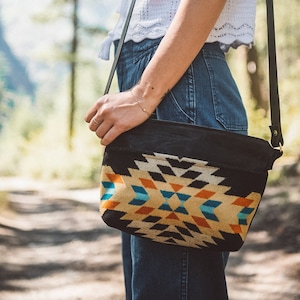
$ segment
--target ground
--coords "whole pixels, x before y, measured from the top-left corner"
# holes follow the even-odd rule
[[[119,300],[124,299],[124,294],[120,247],[120,237],[118,232],[107,227],[101,220],[98,213],[98,189],[64,189],[58,186],[11,178],[0,178],[0,300]],[[299,222],[300,208],[300,193],[299,178],[291,177],[275,185],[269,184],[245,245],[239,252],[232,253],[227,269],[227,277],[230,300],[300,300],[300,226]]]

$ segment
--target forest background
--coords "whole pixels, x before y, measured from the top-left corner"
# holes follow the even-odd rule
[[[99,171],[101,163],[102,150],[98,140],[88,129],[84,121],[84,115],[91,104],[102,95],[111,62],[106,62],[97,58],[100,43],[115,22],[117,15],[113,12],[118,5],[118,1],[66,0],[49,0],[35,1],[1,0],[0,7],[0,176],[16,176],[33,177],[43,180],[59,179],[82,185],[92,185],[98,182]],[[285,140],[284,155],[275,166],[276,171],[271,173],[271,180],[276,180],[283,175],[281,166],[290,166],[299,162],[300,144],[300,107],[299,102],[300,86],[299,82],[300,66],[300,20],[298,16],[300,0],[290,0],[288,6],[285,0],[277,0],[275,4],[278,69],[283,131]],[[255,46],[249,49],[242,47],[236,51],[230,50],[227,58],[242,94],[249,118],[249,134],[270,140],[269,124],[267,38],[265,1],[257,0],[257,13]],[[117,85],[114,81],[113,91],[117,91]]]

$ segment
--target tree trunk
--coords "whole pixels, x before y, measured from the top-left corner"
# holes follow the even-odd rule
[[[68,142],[68,146],[71,151],[72,147],[72,142],[74,134],[74,122],[76,107],[76,74],[77,61],[78,39],[78,0],[73,0],[73,13],[72,18],[73,32],[73,36],[71,46],[71,59],[70,66],[71,70],[70,89],[70,96],[69,119],[69,125]]]
[[[268,102],[266,98],[263,94],[262,91],[262,83],[259,64],[258,54],[256,48],[253,46],[247,53],[247,66],[250,82],[250,92],[251,98],[252,98],[256,101],[256,105],[255,105],[257,109],[263,109],[267,114],[268,108]]]

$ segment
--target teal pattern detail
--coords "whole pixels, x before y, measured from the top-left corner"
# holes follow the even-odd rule
[[[143,187],[139,186],[132,186],[132,188],[136,194],[136,198],[133,199],[129,204],[133,205],[140,206],[144,205],[150,198],[147,192]]]
[[[254,209],[253,208],[249,208],[245,207],[238,215],[239,223],[241,225],[248,225],[247,219],[250,214],[252,213]]]
[[[209,200],[204,203],[204,204],[200,206],[200,209],[204,216],[208,219],[213,221],[217,221],[218,222],[219,220],[215,214],[214,211],[218,206],[222,204],[222,202],[213,200]]]
[[[101,200],[108,200],[114,195],[115,191],[115,184],[111,182],[102,182],[102,184],[105,189],[105,193],[102,195]]]

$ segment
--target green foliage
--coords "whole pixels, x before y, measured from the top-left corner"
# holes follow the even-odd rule
[[[48,49],[37,53],[35,58],[48,66],[48,76],[38,84],[35,105],[30,105],[26,99],[18,99],[8,120],[4,120],[5,126],[0,135],[0,176],[27,176],[42,179],[49,179],[72,180],[90,183],[97,182],[101,165],[102,149],[98,138],[90,132],[84,121],[84,116],[90,105],[104,92],[101,77],[106,78],[109,63],[105,63],[97,61],[97,51],[100,37],[95,39],[94,35],[81,35],[82,42],[77,52],[77,76],[76,94],[77,98],[74,128],[74,136],[72,142],[72,151],[68,146],[68,122],[70,89],[69,84],[70,76],[62,62],[68,62],[67,57],[61,58],[62,49],[69,49],[68,38],[62,47]],[[68,16],[72,1],[51,1],[51,12],[47,10],[47,17],[40,15],[40,21],[47,23],[57,21],[62,15]],[[69,26],[68,22],[62,22],[62,26]],[[61,7],[65,8],[62,13]],[[65,7],[65,3],[70,4]]]
[[[78,127],[78,131],[74,143],[73,151],[69,151],[66,142],[66,126],[65,117],[61,114],[52,114],[45,118],[42,125],[41,118],[36,120],[37,110],[26,105],[18,105],[11,120],[7,124],[1,136],[0,153],[1,176],[25,176],[48,180],[53,179],[88,181],[96,181],[101,161],[101,147],[99,142],[88,130],[86,125],[83,121]]]
[[[103,150],[98,138],[88,130],[88,126],[84,121],[84,116],[89,106],[98,96],[93,87],[97,82],[95,76],[96,68],[84,68],[80,70],[80,83],[77,88],[79,97],[81,100],[76,117],[76,125],[72,151],[68,150],[67,139],[67,112],[68,108],[67,93],[65,89],[65,82],[62,82],[60,87],[49,92],[46,87],[41,87],[37,96],[37,103],[34,105],[29,104],[29,101],[19,101],[9,119],[6,123],[3,131],[0,137],[0,176],[18,176],[33,177],[46,180],[51,180],[56,179],[79,182],[82,184],[98,182],[98,178],[100,169]]]
[[[281,103],[282,117],[282,122],[285,140],[285,149],[289,155],[295,154],[299,154],[300,138],[298,132],[300,128],[299,118],[300,112],[299,98],[300,88],[299,82],[300,66],[300,34],[298,29],[300,25],[299,13],[300,9],[300,0],[290,0],[287,5],[287,1],[281,0],[279,1],[274,1],[276,38],[277,46],[278,72],[279,82],[279,91]],[[265,24],[264,3],[266,1],[260,1],[258,8],[259,12],[257,21],[258,25],[257,36],[257,45],[266,45],[266,30],[261,30]],[[263,54],[266,47],[266,46],[260,48]],[[267,74],[264,75],[267,79]],[[267,70],[267,65],[266,66],[265,70]]]
[[[9,121],[5,123],[5,126],[1,135],[0,152],[0,157],[1,173],[4,175],[10,175],[14,173],[14,167],[21,162],[26,152],[26,144],[31,141],[36,132],[40,130],[40,124],[35,120],[30,112],[30,106],[28,102],[24,101],[25,102],[19,102],[19,109],[15,109],[11,115]]]
[[[290,0],[287,6],[287,2],[283,0],[274,1],[276,39],[279,87],[279,91],[281,110],[282,125],[285,145],[284,146],[284,156],[297,158],[300,153],[300,138],[299,134],[300,126],[300,108],[299,101],[300,87],[299,83],[300,65],[300,34],[298,29],[300,25],[299,11],[300,11],[300,0]],[[231,51],[228,57],[230,65],[242,94],[247,110],[249,121],[249,134],[255,136],[270,140],[270,133],[268,128],[270,121],[269,113],[266,117],[263,112],[255,109],[254,101],[249,94],[249,90],[247,74],[247,67],[245,64],[245,49],[240,49],[236,51]],[[257,11],[255,45],[259,54],[260,64],[263,77],[261,83],[264,95],[268,95],[269,91],[268,86],[268,66],[266,12],[266,7],[265,0],[259,0],[257,3]]]
[[[59,73],[54,67],[50,67],[50,57],[48,52],[49,74],[47,79],[39,85],[34,106],[25,98],[10,94],[9,98],[18,99],[12,113],[7,113],[9,120],[1,120],[5,125],[0,135],[0,176],[27,176],[42,179],[52,179],[75,180],[84,183],[97,183],[100,170],[103,149],[94,134],[90,132],[84,121],[84,115],[90,106],[103,92],[103,83],[106,79],[109,71],[110,63],[99,62],[95,58],[99,41],[92,36],[83,35],[78,58],[78,77],[76,91],[78,101],[76,109],[75,122],[75,131],[72,150],[68,149],[67,139],[68,131],[68,116],[69,74]],[[283,131],[285,140],[284,152],[286,157],[299,157],[300,141],[299,131],[300,127],[300,108],[298,95],[300,94],[299,76],[300,72],[300,34],[298,30],[300,23],[297,12],[300,7],[300,1],[292,0],[286,6],[286,1],[281,0],[275,2],[276,14],[276,24],[279,76],[279,89],[281,101]],[[258,137],[270,140],[270,133],[268,128],[270,124],[269,117],[264,111],[255,109],[255,103],[250,95],[246,61],[245,57],[246,49],[242,47],[236,51],[231,50],[227,57],[245,103],[249,120],[249,134]],[[259,55],[263,78],[262,83],[263,93],[268,94],[268,71],[266,35],[265,1],[259,0],[258,5],[256,40],[256,45]],[[0,103],[1,109],[8,92],[0,88]],[[280,173],[273,171],[273,176],[278,177]],[[58,56],[58,52],[51,54],[54,58]],[[116,81],[112,89],[116,91]]]

